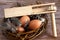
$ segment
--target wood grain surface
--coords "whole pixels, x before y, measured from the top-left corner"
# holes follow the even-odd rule
[[[50,15],[48,14],[48,19],[49,19],[48,24],[46,29],[46,32],[45,32],[37,37],[37,38],[34,39],[34,40],[60,40],[60,0],[46,0],[45,2],[44,0],[37,0],[43,2],[43,3],[48,3],[48,2],[56,2],[56,6],[57,6],[57,12],[56,12],[56,24],[57,24],[57,32],[58,32],[58,37],[56,38],[54,38],[52,33],[51,18],[49,17]],[[8,0],[0,0],[1,4],[0,4],[0,26],[2,22],[2,20],[4,18],[4,10],[3,10],[4,8],[16,7],[17,6],[17,2],[20,4],[24,6],[24,5],[29,5],[29,4],[37,4],[35,3],[36,0],[34,0],[33,1],[31,0],[31,1],[25,0],[24,2],[23,0],[15,1],[13,0],[13,1],[11,0],[11,1],[10,0],[9,1]],[[3,36],[0,29],[0,40],[10,40]],[[2,3],[4,3],[2,4]],[[5,4],[5,3],[7,3]],[[23,5],[23,4],[25,4]],[[12,2],[11,1],[12,1]],[[28,2],[27,2],[28,1]],[[20,6],[20,5],[19,5]]]

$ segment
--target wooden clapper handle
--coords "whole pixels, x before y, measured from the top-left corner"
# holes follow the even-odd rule
[[[53,29],[52,27],[54,37],[57,37],[57,33],[56,26],[55,15],[55,13],[52,13],[51,16],[52,25]],[[55,6],[51,6],[51,10],[52,9],[54,8],[56,11],[56,7]]]
[[[53,33],[54,37],[57,37],[57,33],[56,26],[55,15],[55,13],[52,13],[51,16],[52,21]]]

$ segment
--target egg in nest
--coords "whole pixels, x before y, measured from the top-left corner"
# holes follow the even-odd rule
[[[27,22],[30,22],[30,20],[29,16],[22,16],[20,19],[20,23],[21,21],[23,28],[24,26]]]
[[[40,20],[36,19],[34,20],[32,20],[29,24],[29,29],[32,29],[33,30],[41,27],[42,22]]]

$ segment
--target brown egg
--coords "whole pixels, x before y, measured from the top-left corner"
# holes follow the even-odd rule
[[[16,31],[17,29],[17,32],[24,32],[25,31],[23,27],[17,27]]]
[[[32,29],[33,30],[38,28],[41,27],[41,23],[43,23],[41,21],[36,19],[37,20],[32,20],[29,24],[29,29]]]
[[[28,16],[24,16],[20,18],[20,21],[22,24],[23,27],[28,21],[29,23],[30,19]]]

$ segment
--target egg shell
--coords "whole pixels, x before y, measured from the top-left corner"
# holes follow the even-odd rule
[[[29,29],[32,29],[33,30],[41,27],[41,23],[42,23],[40,20],[36,19],[37,20],[32,20],[29,24]]]
[[[29,16],[22,16],[20,19],[20,23],[21,21],[23,28],[24,26],[27,22],[30,22],[30,20]]]
[[[17,27],[16,31],[17,29],[17,32],[24,32],[25,31],[23,27]]]

